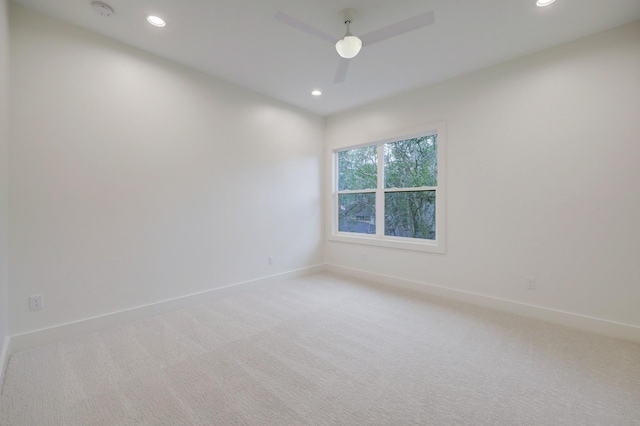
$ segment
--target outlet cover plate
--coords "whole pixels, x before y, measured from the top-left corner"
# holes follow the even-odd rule
[[[38,294],[29,297],[30,310],[38,310],[43,308],[43,294]]]
[[[526,288],[532,290],[536,288],[536,284],[535,277],[530,276],[525,278],[525,282]]]

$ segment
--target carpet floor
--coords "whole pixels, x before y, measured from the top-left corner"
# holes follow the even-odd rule
[[[640,344],[613,339],[465,304],[461,304],[327,274],[317,274],[269,286],[93,334],[13,354],[10,358],[0,403],[1,425],[463,425],[640,425]]]

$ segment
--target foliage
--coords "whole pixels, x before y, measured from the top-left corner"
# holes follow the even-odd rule
[[[384,231],[385,235],[392,236],[426,239],[435,239],[435,191],[414,191],[410,192],[393,192],[385,194],[385,226]]]
[[[437,134],[385,144],[384,148],[384,174],[385,188],[412,188],[437,186]],[[412,191],[408,192],[385,192],[385,235],[427,239],[435,239],[435,191]]]
[[[437,186],[437,135],[416,138],[384,144],[384,172],[385,188],[405,188],[431,186]]]
[[[377,151],[376,146],[366,146],[368,147],[339,152],[338,157],[338,173],[339,191],[350,190],[375,189],[377,185]]]

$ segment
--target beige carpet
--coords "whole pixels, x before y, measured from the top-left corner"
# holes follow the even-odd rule
[[[447,302],[324,274],[290,281],[83,337],[14,354],[10,359],[0,405],[1,425],[487,425],[640,425],[640,345],[461,304]]]

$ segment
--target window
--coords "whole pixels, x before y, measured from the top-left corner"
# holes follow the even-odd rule
[[[334,187],[333,220],[331,239],[341,241],[444,253],[444,163],[443,132],[435,130],[365,145],[341,149],[334,152],[335,183]]]

